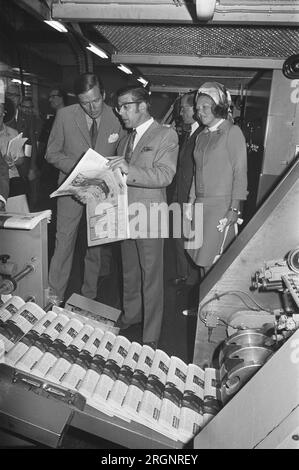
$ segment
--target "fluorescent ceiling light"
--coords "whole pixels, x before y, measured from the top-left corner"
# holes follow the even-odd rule
[[[15,83],[22,84],[22,83],[26,86],[31,86],[31,84],[25,81],[22,82],[20,79],[12,79],[11,81]]]
[[[142,86],[147,86],[148,82],[148,81],[141,77],[140,77],[136,79],[144,85]]]
[[[61,23],[59,21],[49,20],[44,20],[44,22],[58,31],[61,32],[67,33],[68,31],[66,27]]]
[[[127,67],[122,64],[121,64],[117,66],[117,68],[127,74],[132,74],[132,71]]]
[[[104,51],[93,44],[91,43],[88,44],[90,45],[86,46],[86,48],[95,54],[104,59],[108,59],[108,56],[105,51]]]

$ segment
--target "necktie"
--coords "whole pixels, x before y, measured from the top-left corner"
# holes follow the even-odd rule
[[[90,129],[90,134],[92,147],[94,150],[96,143],[98,131],[96,118],[95,120],[94,118]]]
[[[126,148],[125,153],[125,159],[129,164],[132,157],[133,149],[134,142],[136,134],[137,133],[136,130],[134,130],[130,133]]]

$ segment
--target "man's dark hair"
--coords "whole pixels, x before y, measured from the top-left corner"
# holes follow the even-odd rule
[[[181,100],[182,98],[186,99],[187,105],[193,107],[195,103],[195,98],[197,91],[190,91],[192,92],[188,92],[183,95],[182,94]]]
[[[148,90],[141,86],[136,86],[132,85],[132,86],[123,87],[117,91],[116,96],[118,98],[126,94],[131,93],[134,100],[147,103],[148,105],[150,102],[150,95]]]
[[[55,91],[53,90],[57,91],[57,95],[61,97],[62,97],[64,105],[65,107],[67,104],[68,96],[66,91],[64,89],[60,88],[54,88],[51,90]]]
[[[83,73],[75,80],[74,85],[74,91],[77,96],[88,91],[97,85],[99,88],[102,96],[104,92],[104,88],[102,83],[98,77],[93,73]]]

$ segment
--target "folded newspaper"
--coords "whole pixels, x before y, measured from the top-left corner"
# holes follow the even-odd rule
[[[21,156],[23,156],[23,147],[25,143],[28,139],[27,137],[23,137],[23,133],[20,133],[9,141],[8,144],[7,148],[6,153],[7,158],[14,161],[18,159]]]
[[[125,239],[129,237],[127,190],[125,179],[119,169],[113,171],[106,166],[108,161],[105,157],[90,148],[83,156],[69,175],[56,191],[49,196],[54,197],[69,195],[75,198],[86,202],[87,234],[88,246],[93,246]]]
[[[46,219],[50,223],[52,211],[50,210],[46,210],[41,212],[29,213],[22,213],[4,212],[0,212],[0,229],[11,229],[30,230],[37,226],[37,225],[41,220]]]

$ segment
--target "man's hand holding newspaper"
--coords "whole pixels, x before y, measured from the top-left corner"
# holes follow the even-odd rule
[[[86,205],[88,247],[96,245],[120,240],[128,238],[128,226],[127,188],[124,176],[119,167],[111,168],[107,159],[90,148],[77,164],[71,173],[55,192],[51,193],[51,197],[69,195]]]

